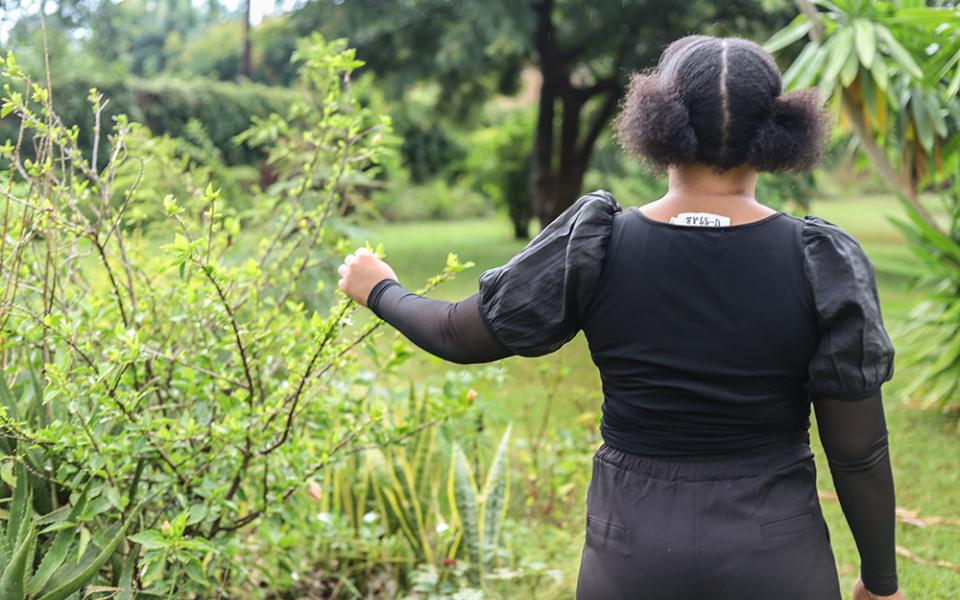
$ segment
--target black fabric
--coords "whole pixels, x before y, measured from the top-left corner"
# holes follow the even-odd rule
[[[836,226],[818,217],[806,216],[803,224],[802,241],[806,271],[811,287],[818,320],[819,341],[817,351],[810,362],[808,390],[813,394],[855,400],[878,394],[881,384],[892,377],[894,350],[884,328],[872,265],[855,239]]]
[[[485,271],[479,278],[479,310],[494,336],[517,355],[536,356],[552,353],[575,336],[586,313],[601,272],[614,216],[622,209],[610,193],[598,191],[580,198],[548,225],[520,252],[502,266]]]
[[[841,600],[836,564],[816,491],[816,466],[809,444],[797,440],[781,442],[738,453],[684,460],[674,457],[649,457],[630,454],[604,445],[594,454],[593,473],[587,498],[586,541],[582,555],[576,596],[577,600],[686,600],[704,598],[715,600]]]
[[[653,221],[634,208],[615,217],[605,269],[583,329],[603,383],[601,434],[609,445],[628,452],[647,455],[688,455],[738,451],[772,442],[809,427],[810,408],[805,388],[809,363],[817,347],[817,319],[803,265],[801,238],[802,222],[781,212],[748,224],[714,228],[689,227]]]
[[[716,228],[689,227],[653,221],[634,208],[614,216],[606,257],[588,315],[580,320],[603,383],[602,432],[605,442],[622,450],[645,455],[707,454],[740,450],[768,443],[809,425],[811,393],[835,392],[837,398],[858,398],[877,391],[892,374],[893,347],[883,329],[871,266],[856,242],[841,230],[817,218],[798,218],[779,212],[752,223]],[[525,289],[529,302],[542,301]]]
[[[579,199],[506,264],[481,274],[478,293],[456,304],[422,298],[393,283],[381,282],[370,296],[370,307],[421,347],[456,362],[485,362],[513,354],[535,356],[553,352],[583,329],[603,385],[601,432],[608,452],[653,462],[728,457],[789,442],[809,430],[812,404],[837,493],[861,555],[863,581],[871,592],[887,595],[897,590],[894,536],[894,490],[880,388],[892,376],[894,351],[883,325],[872,265],[854,238],[817,216],[798,218],[779,212],[753,223],[715,228],[696,228],[653,221],[636,209],[623,210],[607,192],[596,192]],[[611,587],[631,581],[632,575],[591,559],[584,550],[589,577],[612,577]],[[669,493],[655,487],[650,514],[677,510]],[[630,497],[631,475],[621,470],[605,473],[624,497]],[[778,547],[777,554],[756,559],[790,564],[791,551]],[[832,577],[821,564],[809,591]],[[719,554],[709,554],[705,569],[727,564]],[[810,591],[770,597],[829,598]],[[613,538],[623,533],[608,524],[600,528]],[[716,513],[737,522],[736,502],[731,513]],[[752,563],[734,554],[739,569]],[[646,526],[665,532],[654,518]],[[808,487],[796,487],[794,494],[808,494]],[[731,582],[747,574],[731,572]]]
[[[479,363],[493,361],[512,355],[489,331],[480,317],[477,305],[478,295],[474,294],[456,303],[427,298],[406,289],[395,280],[385,278],[372,289],[366,304],[375,314],[389,323],[420,348],[446,360],[461,364]]]
[[[892,595],[898,588],[895,548],[895,491],[888,446],[888,436],[881,394],[854,402],[844,399],[818,397],[812,400],[820,436],[840,503],[861,557],[861,577],[867,590],[879,595]]]

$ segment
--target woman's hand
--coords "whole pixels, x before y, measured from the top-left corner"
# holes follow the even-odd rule
[[[363,306],[367,306],[367,299],[374,286],[383,279],[398,279],[392,268],[385,262],[375,256],[365,248],[361,247],[352,254],[346,256],[343,264],[338,267],[338,272],[341,278],[338,282],[338,287],[342,290],[351,298]]]
[[[858,576],[853,593],[853,600],[904,600],[904,596],[901,589],[899,590],[892,595],[882,596],[871,593],[870,591],[866,589],[861,579]]]

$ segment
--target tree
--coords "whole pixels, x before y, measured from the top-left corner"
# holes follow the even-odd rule
[[[542,76],[531,168],[531,198],[535,214],[542,225],[552,220],[579,196],[596,142],[606,130],[631,70],[653,66],[665,44],[692,31],[753,37],[786,22],[786,3],[738,0],[720,3],[695,0],[665,8],[663,3],[646,0],[532,0],[525,2],[497,0],[481,3],[432,0],[348,1],[339,3],[311,2],[293,18],[301,26],[348,37],[370,64],[398,92],[419,81],[435,81],[444,88],[444,105],[437,108],[463,115],[493,92],[515,89],[522,66],[533,63]]]

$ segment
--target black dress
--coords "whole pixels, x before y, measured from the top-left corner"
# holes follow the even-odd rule
[[[422,298],[389,279],[377,284],[367,304],[422,348],[458,363],[484,362],[512,355],[537,356],[555,351],[583,330],[603,384],[602,445],[596,452],[587,503],[586,536],[576,597],[586,599],[790,598],[815,600],[840,599],[837,571],[815,488],[816,474],[808,433],[812,405],[840,501],[861,555],[861,574],[868,590],[885,596],[897,590],[894,536],[894,491],[880,388],[892,376],[894,351],[883,325],[872,265],[852,236],[822,219],[776,213],[752,223],[716,228],[689,227],[653,221],[635,209],[623,210],[612,196],[602,190],[580,198],[507,263],[480,275],[478,293],[456,303]]]

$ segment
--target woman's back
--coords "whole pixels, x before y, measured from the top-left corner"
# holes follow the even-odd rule
[[[817,319],[810,286],[804,272],[803,232],[805,221],[780,212],[750,223],[723,227],[697,227],[654,221],[635,208],[615,214],[600,281],[581,325],[603,382],[604,401],[601,428],[606,443],[619,449],[640,454],[708,454],[746,449],[780,440],[808,427],[810,406],[805,388],[809,364],[818,343]]]

